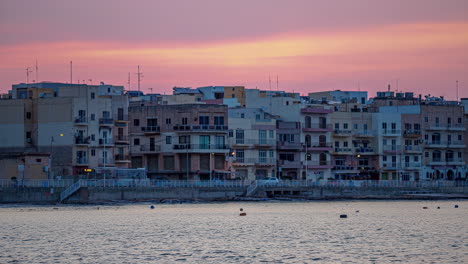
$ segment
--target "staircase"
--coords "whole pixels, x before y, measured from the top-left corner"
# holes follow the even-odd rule
[[[248,186],[246,194],[247,197],[253,196],[256,192],[258,188],[258,184],[256,180],[252,182],[252,184]]]
[[[60,201],[62,204],[62,202],[73,194],[81,188],[81,180],[78,181],[71,185],[60,194]]]

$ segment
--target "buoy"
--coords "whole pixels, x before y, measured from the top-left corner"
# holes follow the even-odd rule
[[[153,204],[152,206],[151,204],[150,209],[154,209],[155,208]]]
[[[340,218],[347,218],[347,215],[346,214],[342,214],[341,213]]]
[[[455,204],[454,208],[458,208],[460,206],[456,205]]]
[[[428,207],[424,207],[421,209],[428,209]]]
[[[240,208],[240,216],[246,216],[247,215],[244,211],[243,213],[243,208]]]
[[[440,207],[437,207],[437,209],[440,209]]]
[[[359,210],[356,210],[356,213],[359,213]]]

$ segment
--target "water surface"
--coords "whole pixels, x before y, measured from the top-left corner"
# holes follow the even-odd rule
[[[359,201],[355,202],[298,202],[294,203],[278,202],[202,204],[156,204],[152,211],[147,204],[112,206],[90,206],[4,206],[0,208],[0,263],[173,263],[177,262],[198,263],[391,263],[468,263],[468,201]],[[239,207],[248,212],[246,217],[239,217]],[[348,219],[340,219],[339,214],[348,214]],[[453,208],[455,204],[459,205],[458,209]],[[423,210],[423,205],[430,209]]]

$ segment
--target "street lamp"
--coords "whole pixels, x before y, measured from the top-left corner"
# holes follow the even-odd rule
[[[210,172],[209,173],[210,176],[209,177],[210,183],[212,180],[212,157],[214,154],[215,153],[210,153],[210,160],[209,164],[210,162],[209,166],[210,164],[209,168]]]

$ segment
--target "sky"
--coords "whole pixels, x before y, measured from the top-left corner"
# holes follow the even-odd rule
[[[108,0],[85,0],[75,1],[53,0],[30,1],[20,0],[0,0],[0,92],[7,92],[13,84],[27,82],[27,68],[30,67],[29,82],[38,81],[70,82],[70,61],[73,61],[73,83],[105,83],[124,86],[128,90],[137,90],[137,65],[142,69],[141,91],[170,94],[173,87],[195,87],[211,85],[241,85],[251,88],[293,91],[303,94],[327,90],[355,90],[368,91],[371,98],[378,91],[390,89],[456,99],[458,82],[458,98],[468,97],[468,1],[464,0],[341,0],[247,0],[225,1],[221,0],[173,1],[146,0],[130,1]]]

